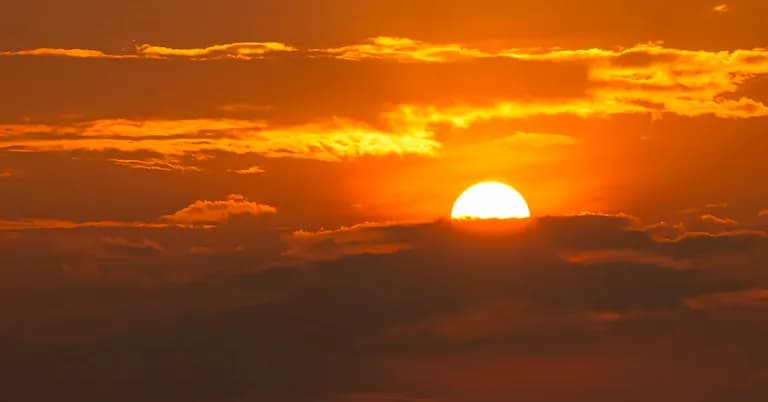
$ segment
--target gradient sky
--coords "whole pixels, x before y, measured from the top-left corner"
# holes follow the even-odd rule
[[[3,8],[0,30],[0,279],[0,374],[0,399],[12,401],[219,402],[508,402],[591,401],[758,402],[768,397],[768,203],[768,2],[755,0],[693,1],[328,0],[180,1],[11,0]],[[495,179],[514,186],[528,201],[533,217],[515,231],[492,236],[463,233],[447,220],[454,201],[468,185]]]

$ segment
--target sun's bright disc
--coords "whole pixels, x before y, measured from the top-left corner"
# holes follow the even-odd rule
[[[471,186],[460,195],[454,204],[451,215],[453,220],[474,219],[522,219],[531,217],[527,203],[520,193],[506,184],[498,182],[483,182]]]

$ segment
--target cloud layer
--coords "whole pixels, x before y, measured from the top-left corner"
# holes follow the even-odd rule
[[[282,157],[336,161],[364,156],[413,154],[429,156],[434,155],[440,144],[432,138],[433,134],[420,127],[404,127],[403,131],[386,132],[377,130],[364,124],[343,120],[289,127],[269,127],[263,122],[248,120],[220,119],[172,120],[151,120],[145,121],[116,119],[91,121],[86,123],[53,125],[33,124],[0,125],[0,148],[13,151],[30,152],[86,150],[96,151],[117,150],[125,152],[148,151],[169,155],[210,151],[223,151],[239,154],[252,153],[270,157]],[[136,161],[118,159],[113,162],[123,165],[160,169],[183,169],[177,164],[168,164],[173,158],[164,160]]]
[[[761,272],[768,238],[765,232],[682,233],[672,237],[658,237],[637,219],[625,215],[585,214],[544,217],[507,234],[477,235],[452,228],[448,222],[365,224],[333,230],[295,232],[283,246],[288,255],[279,267],[258,267],[257,241],[226,251],[174,256],[175,243],[189,236],[169,236],[161,241],[139,234],[103,237],[92,252],[107,273],[151,264],[144,274],[158,277],[157,267],[190,269],[215,263],[217,274],[190,282],[155,282],[153,287],[99,278],[99,284],[59,285],[44,301],[14,296],[29,315],[15,322],[14,331],[30,341],[2,343],[5,359],[0,368],[13,380],[4,393],[45,400],[48,387],[26,387],[32,372],[45,367],[44,382],[83,401],[93,401],[126,381],[132,385],[116,401],[180,399],[202,401],[212,395],[225,402],[252,399],[279,401],[368,401],[383,397],[464,402],[470,390],[473,398],[491,402],[506,401],[513,394],[522,402],[571,397],[578,401],[610,401],[640,389],[650,398],[674,394],[679,401],[699,401],[698,386],[706,380],[708,392],[731,395],[734,401],[751,402],[750,395],[763,395],[762,380],[750,375],[765,365],[721,350],[722,342],[737,344],[746,357],[767,353],[760,337],[745,335],[766,329],[757,318],[764,314],[768,278]],[[195,203],[202,211],[216,210],[216,220],[248,202],[237,196],[225,201]],[[67,322],[56,340],[35,341],[31,334]],[[574,366],[611,378],[610,384],[595,381],[594,375],[573,375]],[[29,239],[25,235],[4,240],[23,253]],[[613,258],[573,259],[574,255],[590,255],[613,252]],[[524,385],[509,381],[510,373],[526,374]],[[184,387],[161,373],[170,371],[188,385]],[[43,315],[53,297],[58,307]],[[96,386],[82,386],[82,373]],[[688,264],[669,266],[665,259]],[[206,363],[190,368],[190,360]],[[307,378],[297,388],[295,378]],[[59,261],[70,261],[65,251]],[[5,252],[0,261],[13,258]],[[11,321],[0,320],[5,329]]]
[[[454,63],[470,60],[487,59],[555,63],[573,63],[587,67],[592,88],[588,97],[559,104],[531,105],[527,103],[501,102],[491,108],[473,107],[473,114],[504,118],[522,115],[576,114],[581,116],[638,113],[660,116],[667,113],[685,116],[712,115],[723,118],[743,118],[767,116],[768,108],[761,101],[738,93],[752,77],[768,74],[768,52],[765,48],[739,49],[718,51],[672,48],[659,43],[640,44],[624,48],[587,48],[579,49],[543,48],[504,48],[487,50],[459,44],[442,44],[397,37],[373,37],[368,43],[356,44],[333,48],[300,51],[292,46],[277,42],[246,42],[218,45],[202,48],[177,48],[149,45],[137,46],[135,54],[112,55],[98,50],[44,48],[1,52],[6,56],[65,56],[81,58],[181,58],[200,61],[227,59],[247,60],[262,59],[266,54],[299,52],[306,57],[330,57],[348,61],[372,60],[417,63]]]

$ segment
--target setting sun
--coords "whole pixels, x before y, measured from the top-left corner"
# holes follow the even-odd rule
[[[483,182],[471,186],[460,195],[454,204],[451,215],[451,219],[522,219],[531,217],[527,203],[520,193],[506,184],[498,182]]]

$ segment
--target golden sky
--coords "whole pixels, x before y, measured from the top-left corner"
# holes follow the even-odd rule
[[[754,402],[768,398],[768,351],[759,339],[768,332],[768,185],[768,2],[755,0],[712,1],[308,0],[11,1],[1,7],[0,42],[0,352],[0,374],[12,380],[8,400],[72,401],[361,402],[390,401],[509,402],[653,400]],[[490,236],[459,232],[448,221],[454,200],[469,186],[488,179],[510,184],[526,198],[533,217],[513,232]]]

